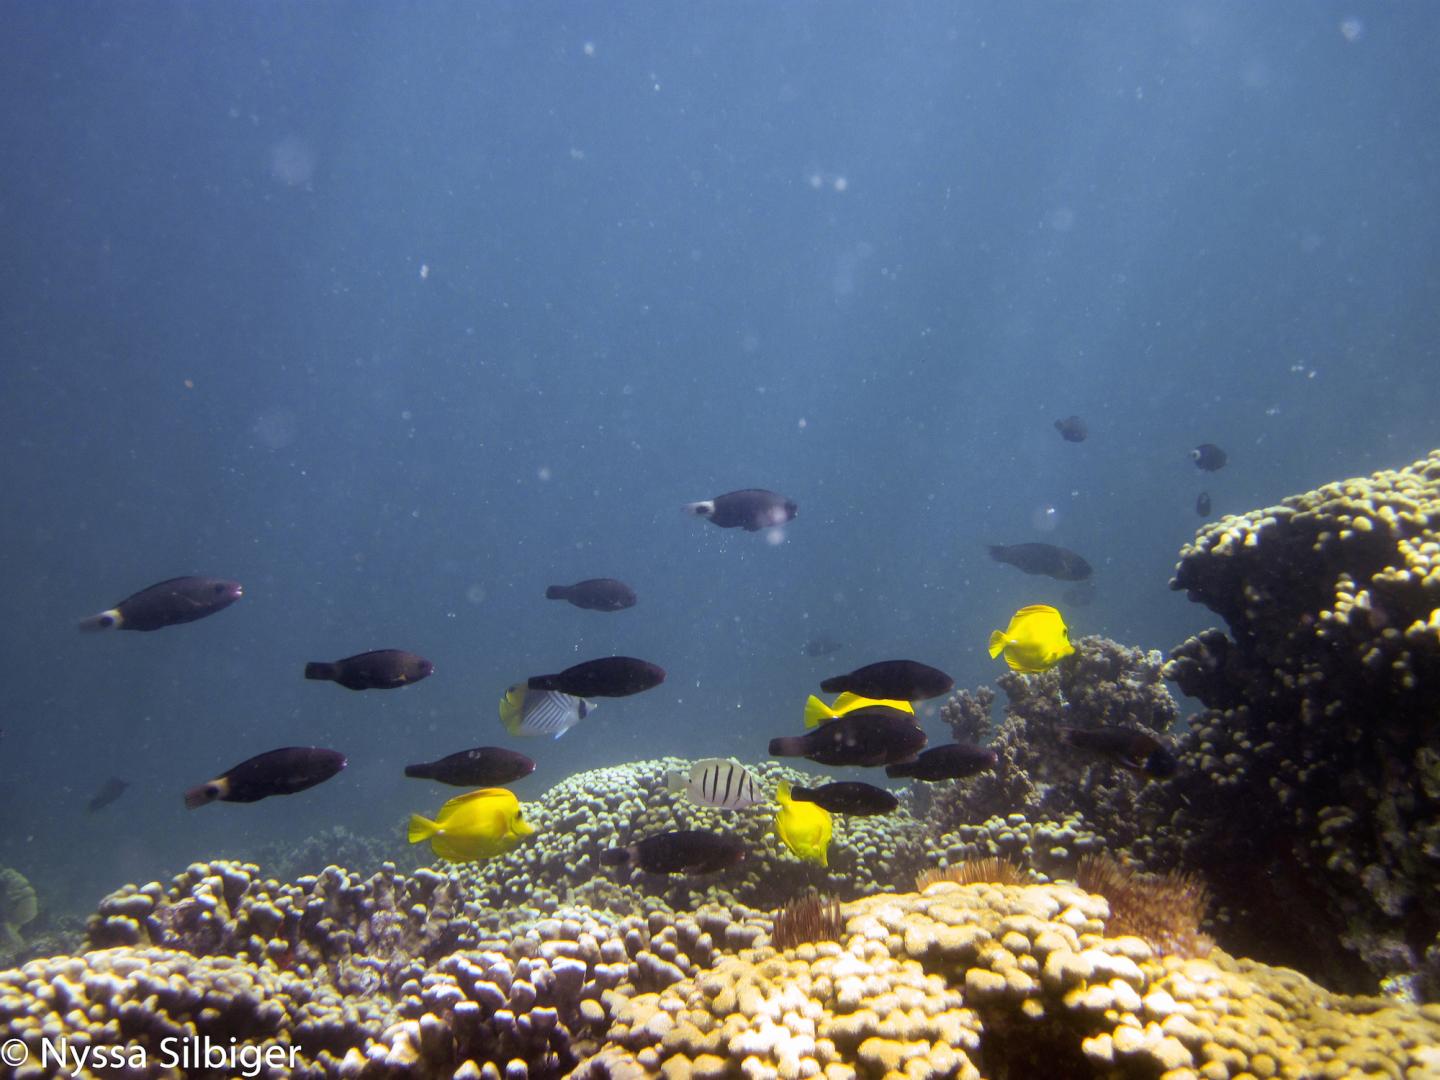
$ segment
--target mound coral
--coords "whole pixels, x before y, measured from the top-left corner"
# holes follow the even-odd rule
[[[1440,450],[1406,468],[1331,484],[1264,509],[1212,523],[1184,548],[1171,585],[1225,618],[1230,631],[1208,630],[1176,648],[1165,673],[1208,707],[1192,720],[1166,817],[1154,832],[1156,859],[1204,871],[1228,920],[1224,941],[1257,956],[1315,971],[1333,985],[1360,989],[1390,978],[1422,998],[1440,1001],[1440,732],[1435,703],[1440,690]],[[1338,941],[1339,948],[1314,950],[1316,939]]]

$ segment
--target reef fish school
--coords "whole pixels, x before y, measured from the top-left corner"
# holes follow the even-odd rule
[[[0,1064],[17,1071],[27,1063],[45,1070],[50,1075],[87,1075],[93,1071],[114,1069],[150,1074],[152,1063],[156,1070],[178,1070],[181,1075],[222,1072],[230,1076],[252,1078],[278,1070],[296,1070],[300,1046],[277,1043],[266,1045],[241,1042],[234,1037],[221,1041],[204,1035],[170,1036],[160,1039],[153,1052],[144,1045],[98,1045],[89,1041],[73,1042],[66,1037],[42,1038],[32,1044],[18,1038],[8,1040],[0,1048]]]

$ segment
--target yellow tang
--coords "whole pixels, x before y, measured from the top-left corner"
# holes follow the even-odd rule
[[[413,844],[429,839],[436,856],[452,861],[467,861],[487,858],[508,852],[523,838],[535,832],[535,828],[523,820],[518,800],[512,792],[503,788],[485,788],[461,795],[445,802],[433,822],[417,814],[411,816],[408,829],[408,841]]]
[[[1029,605],[1017,611],[1004,631],[993,631],[989,639],[989,653],[992,659],[1004,652],[1006,661],[1011,669],[1026,673],[1038,673],[1046,671],[1075,651],[1069,639],[1068,630],[1059,611],[1049,605]]]
[[[817,863],[821,866],[828,866],[827,852],[832,830],[832,822],[830,813],[814,803],[791,799],[791,783],[782,780],[778,786],[776,798],[780,806],[775,819],[775,833],[788,849],[800,859]]]
[[[874,706],[885,706],[913,715],[914,711],[910,702],[901,700],[877,699],[865,698],[847,691],[840,694],[832,705],[827,705],[819,698],[813,695],[807,698],[804,714],[805,726],[810,729],[859,709]]]

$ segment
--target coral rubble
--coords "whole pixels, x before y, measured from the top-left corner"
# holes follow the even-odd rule
[[[1301,966],[1336,986],[1361,988],[1387,978],[1432,1001],[1440,997],[1440,598],[1440,450],[1409,467],[1327,485],[1269,508],[1214,522],[1184,548],[1171,585],[1225,618],[1230,631],[1207,630],[1176,648],[1165,673],[1208,708],[1193,720],[1172,794],[1172,814],[1156,837],[1169,859],[1204,872],[1231,927],[1224,940],[1256,956]],[[1335,948],[1315,950],[1316,940],[1336,941]]]

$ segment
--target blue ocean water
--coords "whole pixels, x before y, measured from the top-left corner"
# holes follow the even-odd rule
[[[444,800],[441,789],[402,777],[402,765],[488,742],[522,748],[540,761],[522,800],[578,769],[667,753],[761,759],[770,736],[799,730],[801,703],[823,677],[878,658],[913,656],[976,686],[1000,674],[984,642],[1023,603],[1058,602],[1073,631],[1165,650],[1217,619],[1166,588],[1202,489],[1222,514],[1418,457],[1435,445],[1440,329],[1440,82],[1432,59],[1440,16],[1431,6],[1300,4],[339,5],[11,4],[0,13],[0,224],[0,458],[7,508],[0,520],[0,653],[7,661],[0,758],[0,863],[25,872],[50,907],[84,910],[115,885],[335,827],[381,832]],[[556,743],[510,739],[495,711],[507,683],[611,652],[642,656],[669,670],[662,688],[610,702]],[[290,743],[334,746],[350,756],[343,775],[298,797],[185,811],[180,793],[249,755]],[[192,572],[240,579],[245,599],[212,619],[151,634],[78,635],[76,621],[159,579]],[[300,678],[304,663],[382,647],[411,648],[436,662],[431,679],[399,692],[358,694]],[[679,512],[683,503],[754,485],[796,499],[800,516],[777,537],[721,531]],[[1096,566],[1094,602],[1069,608],[1063,585],[991,562],[985,545],[1033,539],[1078,549]],[[546,584],[619,576],[641,594],[635,609],[602,615],[543,600]],[[120,802],[95,815],[84,804],[111,774],[132,783]],[[1224,471],[1202,475],[1186,456],[1201,441],[1230,452]],[[1090,424],[1086,443],[1062,442],[1051,423],[1074,412]],[[800,650],[822,634],[843,648],[818,660]]]

